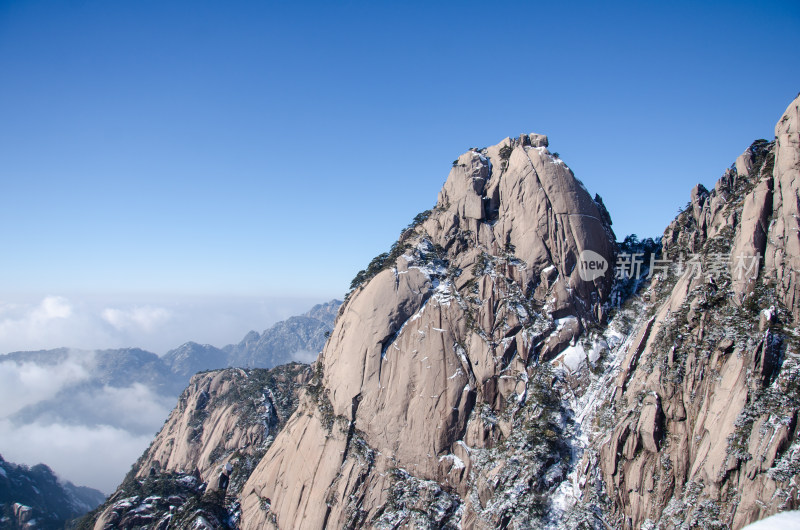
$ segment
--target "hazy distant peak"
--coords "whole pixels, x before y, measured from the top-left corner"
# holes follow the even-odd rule
[[[334,299],[328,302],[316,305],[302,316],[304,316],[317,319],[332,326],[340,308],[342,301]]]

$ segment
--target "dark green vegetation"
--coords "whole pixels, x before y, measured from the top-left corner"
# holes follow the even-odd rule
[[[358,272],[351,282],[348,295],[380,272],[393,266],[397,259],[409,249],[410,245],[407,241],[413,233],[414,229],[430,217],[431,210],[427,210],[417,214],[409,225],[402,230],[400,238],[391,246],[389,252],[382,253],[372,259],[367,268]]]

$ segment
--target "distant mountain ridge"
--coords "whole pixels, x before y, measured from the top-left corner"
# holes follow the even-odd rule
[[[322,348],[341,304],[337,299],[315,306],[305,313],[277,323],[260,333],[251,330],[240,342],[220,348],[188,342],[162,356],[137,348],[110,349],[93,351],[64,348],[49,350],[13,352],[0,356],[0,367],[21,372],[33,369],[54,381],[50,392],[45,392],[40,399],[19,408],[8,408],[0,415],[15,431],[34,424],[38,427],[57,425],[91,428],[111,427],[123,430],[132,437],[151,436],[157,431],[166,415],[173,408],[178,397],[195,373],[222,368],[270,368],[297,360],[308,364]],[[9,441],[0,436],[0,452],[10,451]],[[57,463],[42,455],[41,459],[58,468]],[[126,470],[120,470],[120,480]]]
[[[174,383],[172,379],[164,369],[163,359],[154,353],[138,348],[128,348],[97,350],[79,350],[67,348],[56,348],[58,349],[31,351],[21,351],[0,355],[0,362],[32,363],[42,366],[52,366],[60,364],[72,358],[88,361],[90,356],[93,369],[93,377],[98,383],[113,386],[123,386],[130,385],[134,374],[134,382],[141,382],[155,389],[173,392],[172,387]],[[181,385],[176,391],[183,390]]]
[[[33,363],[46,366],[59,364],[74,356],[84,357],[92,355],[91,379],[93,383],[118,387],[141,383],[159,392],[177,396],[187,384],[190,377],[198,372],[229,367],[254,368],[270,368],[297,360],[308,362],[323,348],[327,333],[332,330],[335,317],[342,302],[336,299],[314,306],[306,313],[280,321],[260,333],[250,330],[239,343],[227,345],[221,348],[189,341],[161,356],[139,348],[108,349],[95,351],[65,348],[47,350],[11,352],[0,356],[0,362]],[[300,352],[302,359],[295,358]]]
[[[290,317],[273,325],[260,334],[251,330],[238,344],[232,344],[219,348],[206,344],[202,345],[194,342],[188,342],[166,353],[162,358],[172,372],[188,378],[200,371],[230,367],[247,368],[270,368],[293,361],[310,362],[323,347],[326,339],[326,334],[332,330],[335,318],[342,301],[332,300],[322,304],[318,304],[302,315]]]

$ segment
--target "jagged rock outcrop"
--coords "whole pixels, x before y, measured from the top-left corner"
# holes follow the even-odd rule
[[[233,369],[203,372],[194,376],[164,425],[138,465],[137,477],[143,478],[154,472],[198,472],[201,480],[210,481],[212,473],[234,455],[241,456],[252,455],[263,449],[268,437],[275,435],[296,408],[298,388],[308,381],[311,372],[308,366],[296,363],[279,367],[270,371]]]
[[[693,190],[689,207],[670,225],[663,238],[665,255],[674,259],[684,256],[685,263],[656,278],[649,291],[654,299],[644,310],[655,314],[642,324],[619,355],[627,359],[621,363],[615,392],[610,401],[616,412],[613,428],[594,441],[611,510],[608,518],[622,528],[675,528],[695,525],[738,528],[771,514],[798,506],[800,450],[797,440],[797,416],[800,409],[800,352],[796,338],[798,301],[796,278],[800,256],[797,209],[800,186],[799,98],[791,104],[776,128],[776,142],[756,141],[721,178],[711,193],[699,186]],[[742,257],[748,260],[749,274],[742,270]]]
[[[94,528],[134,528],[146,524],[176,524],[169,506],[186,506],[180,517],[192,519],[192,510],[203,504],[215,506],[210,512],[203,515],[207,521],[225,519],[226,494],[235,499],[242,485],[297,406],[300,388],[307,383],[312,373],[307,365],[295,363],[271,369],[227,369],[200,373],[194,376],[167,420],[149,448],[136,463],[124,482],[95,517],[90,519]]]
[[[486,488],[482,499],[471,496],[478,486],[471,468],[487,462],[475,460],[477,451],[494,446],[509,437],[511,425],[491,421],[482,412],[525,405],[529,373],[536,360],[556,358],[575,341],[585,327],[603,316],[605,301],[611,290],[615,243],[603,202],[593,199],[564,163],[548,151],[546,136],[525,135],[485,149],[468,151],[457,159],[432,211],[421,214],[387,255],[379,257],[357,278],[318,363],[319,373],[295,413],[243,488],[243,528],[260,528],[269,523],[284,528],[391,526],[409,503],[399,500],[424,494],[443,503],[440,508],[418,508],[421,524],[478,526],[500,524],[499,515],[485,509],[493,491]],[[592,256],[601,271],[586,281],[581,275],[581,256]],[[497,481],[515,481],[511,465],[495,462]],[[545,484],[528,484],[531,495],[555,484],[555,475]],[[542,432],[553,433],[546,420]]]
[[[562,161],[548,151],[546,136],[527,135],[463,154],[455,162],[433,210],[419,214],[388,253],[376,257],[356,278],[292,415],[240,490],[241,510],[203,511],[190,501],[216,492],[181,475],[182,516],[159,521],[199,524],[211,527],[238,522],[242,528],[706,528],[738,528],[774,513],[799,507],[800,342],[797,331],[798,205],[800,201],[799,97],[778,124],[775,141],[756,140],[710,191],[700,184],[691,191],[691,200],[658,241],[629,238],[616,245],[608,212],[598,195],[593,199]],[[145,459],[171,469],[200,464],[212,454],[205,450],[172,451],[169,440],[191,438],[188,417],[212,404],[213,376],[178,410]],[[114,522],[132,525],[143,514],[158,513],[164,497],[152,498],[140,465],[132,476],[135,496],[115,499]],[[251,432],[225,417],[238,409],[221,407],[224,413],[207,415],[209,440],[233,439],[228,452]],[[644,258],[641,277],[614,276],[611,265],[628,253]]]
[[[800,97],[792,102],[777,125],[775,131],[775,143],[772,208],[774,212],[773,223],[769,226],[768,241],[764,259],[766,277],[774,280],[782,302],[792,313],[795,320],[800,319],[800,277],[800,234],[800,200],[798,196],[800,173]]]

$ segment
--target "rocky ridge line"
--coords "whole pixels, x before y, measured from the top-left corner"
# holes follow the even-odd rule
[[[243,488],[242,528],[260,528],[269,523],[282,527],[324,528],[389,527],[410,513],[435,526],[498,524],[507,519],[531,520],[542,513],[489,510],[490,499],[474,496],[486,462],[472,455],[508,440],[511,424],[492,419],[492,411],[523,410],[520,414],[537,423],[535,410],[524,405],[534,389],[548,395],[547,385],[536,374],[537,361],[557,358],[587,326],[603,317],[611,287],[611,272],[587,282],[581,279],[577,263],[583,250],[591,250],[610,263],[616,249],[608,215],[599,198],[593,199],[560,158],[548,152],[546,136],[531,134],[459,156],[432,211],[421,214],[388,255],[372,263],[346,301],[318,364],[318,375],[293,416]],[[527,484],[524,491],[531,496],[544,495],[557,481],[558,470],[548,482]],[[525,439],[521,450],[533,451],[540,441]],[[504,463],[498,462],[495,472],[503,475]],[[510,471],[504,480],[515,481]]]

